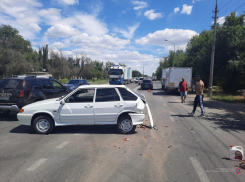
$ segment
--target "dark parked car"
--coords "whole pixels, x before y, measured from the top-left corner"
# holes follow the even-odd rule
[[[4,79],[0,80],[0,114],[4,115],[8,115],[11,111],[19,111],[22,107],[31,103],[47,99],[55,98],[60,97],[67,94],[69,92],[66,87],[65,87],[60,83],[58,81],[51,77],[43,76],[15,76],[11,77],[7,77]]]
[[[141,88],[142,90],[145,89],[149,89],[153,90],[153,83],[151,79],[144,79],[141,84]]]
[[[77,88],[81,85],[89,85],[91,84],[84,79],[73,79],[71,80],[70,80],[63,86],[68,87],[66,88],[70,91],[72,91]]]

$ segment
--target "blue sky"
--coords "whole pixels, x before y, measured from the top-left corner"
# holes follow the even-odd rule
[[[173,44],[163,40],[167,39],[175,43],[176,50],[180,49],[185,50],[188,40],[194,35],[198,34],[204,29],[209,29],[213,21],[212,17],[215,6],[215,0],[146,0],[142,1],[130,0],[28,0],[0,0],[0,24],[8,24],[18,29],[23,37],[31,41],[32,45],[35,49],[48,43],[50,50],[57,51],[62,50],[63,55],[68,56],[84,55],[89,57],[93,60],[104,61],[112,61],[115,63],[125,63],[133,69],[142,72],[144,64],[146,74],[151,75],[156,69],[162,56],[167,56],[169,50],[173,50]],[[219,16],[218,22],[222,24],[226,15],[237,9],[238,16],[245,9],[244,0],[218,0]]]

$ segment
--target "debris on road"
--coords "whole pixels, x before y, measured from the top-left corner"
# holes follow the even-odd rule
[[[169,126],[164,126],[167,127]]]
[[[140,128],[143,128],[144,131],[146,128],[145,126],[140,126]]]
[[[130,141],[130,139],[129,138],[125,138],[122,140],[126,141]]]
[[[167,147],[169,148],[173,147],[171,146],[171,145]]]

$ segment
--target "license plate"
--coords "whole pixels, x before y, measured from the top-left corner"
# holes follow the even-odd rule
[[[175,83],[170,83],[170,86],[175,86]]]
[[[5,101],[9,100],[9,97],[0,97],[0,100],[7,100]]]

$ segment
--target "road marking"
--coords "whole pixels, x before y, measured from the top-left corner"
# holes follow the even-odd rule
[[[190,160],[199,178],[201,182],[210,182],[210,181],[203,168],[198,160],[194,157],[189,157]]]
[[[60,145],[55,148],[57,149],[61,149],[69,143],[70,142],[66,141],[60,144]]]
[[[77,136],[81,134],[75,134],[73,135],[77,135]]]
[[[141,86],[137,86],[134,90],[134,91],[139,90],[137,89]]]
[[[26,170],[31,171],[32,171],[36,169],[44,163],[47,159],[43,158],[42,158],[37,161],[31,166]]]

